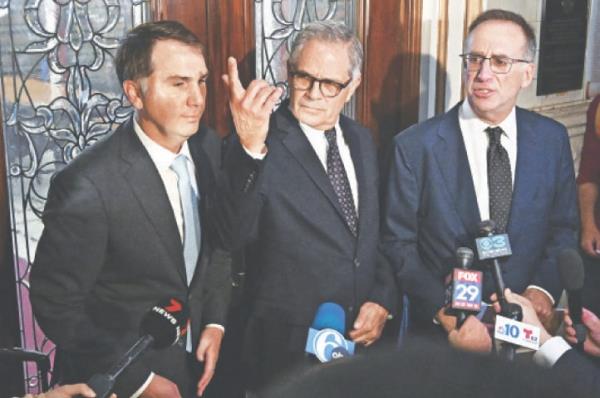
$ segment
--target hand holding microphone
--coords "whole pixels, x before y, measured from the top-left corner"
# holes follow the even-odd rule
[[[166,303],[160,303],[151,308],[146,314],[142,320],[140,327],[140,338],[107,373],[95,374],[87,383],[90,388],[96,393],[96,398],[104,398],[109,397],[120,374],[137,359],[143,353],[151,347],[157,349],[165,348],[176,343],[181,335],[184,327],[187,323],[188,315],[181,301],[172,298]]]

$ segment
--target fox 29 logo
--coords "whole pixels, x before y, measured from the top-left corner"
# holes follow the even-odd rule
[[[352,343],[347,341],[342,334],[335,330],[326,328],[318,331],[314,336],[313,345],[313,352],[321,362],[327,362],[332,360],[350,356],[353,351]]]

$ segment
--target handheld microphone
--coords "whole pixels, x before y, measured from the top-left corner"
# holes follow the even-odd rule
[[[319,306],[314,319],[313,323],[309,329],[305,348],[305,352],[316,356],[322,362],[328,362],[335,359],[346,357],[354,355],[355,343],[344,338],[345,326],[345,313],[342,307],[336,303],[326,302]]]
[[[453,269],[452,279],[449,286],[449,313],[455,313],[457,318],[457,329],[461,327],[470,313],[478,313],[481,307],[482,272],[469,269],[473,262],[474,254],[470,248],[464,247],[459,247],[456,252],[456,259],[458,267]]]
[[[569,314],[573,322],[573,327],[576,332],[576,337],[577,341],[575,345],[577,349],[582,350],[586,335],[586,329],[582,322],[582,296],[584,280],[584,271],[583,260],[577,251],[571,248],[567,248],[560,252],[557,258],[557,263],[560,277],[566,291],[568,299]]]
[[[506,286],[503,279],[501,266],[498,259],[502,257],[506,257],[512,255],[509,239],[507,234],[495,234],[496,230],[495,223],[491,220],[486,220],[479,223],[480,238],[476,238],[476,244],[479,257],[480,260],[491,260],[493,278],[497,297],[501,307],[501,315],[511,319],[520,321],[522,318],[522,309],[518,304],[508,303],[505,298],[504,293]]]
[[[480,260],[491,260],[492,271],[496,292],[501,309],[500,315],[507,318],[518,321],[522,321],[522,309],[520,305],[507,302],[504,293],[506,287],[503,279],[501,266],[498,259],[502,257],[510,256],[512,253],[509,240],[507,234],[496,234],[496,224],[491,220],[481,221],[479,225],[480,238],[476,239],[477,250]],[[510,361],[514,360],[516,345],[509,343],[502,343],[500,351],[500,356]]]
[[[141,336],[138,340],[107,373],[96,374],[89,379],[87,383],[90,388],[96,393],[96,398],[104,398],[109,397],[120,374],[144,352],[150,347],[157,349],[165,348],[176,343],[180,337],[185,332],[184,328],[187,323],[187,311],[180,300],[172,298],[166,302],[162,302],[152,307],[145,315],[141,322],[140,331]]]

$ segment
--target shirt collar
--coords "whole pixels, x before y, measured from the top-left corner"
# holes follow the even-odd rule
[[[312,127],[299,121],[299,125],[302,131],[307,135],[317,135],[322,136],[324,140],[325,139],[324,130],[320,130]],[[338,136],[341,129],[339,125],[339,119],[337,120],[335,124],[336,136]]]
[[[517,132],[516,123],[516,109],[514,106],[508,116],[501,122],[497,125],[491,125],[481,120],[475,113],[470,105],[469,101],[465,99],[462,104],[459,111],[459,117],[468,127],[468,131],[477,132],[482,132],[489,127],[500,127],[504,131],[503,135],[511,141],[515,141]]]
[[[182,155],[186,157],[193,165],[191,154],[189,150],[189,146],[187,141],[184,142],[178,154],[176,154],[163,147],[150,138],[142,129],[138,122],[136,116],[133,119],[133,126],[135,132],[145,148],[159,171],[163,171],[170,168],[171,165],[177,156]]]

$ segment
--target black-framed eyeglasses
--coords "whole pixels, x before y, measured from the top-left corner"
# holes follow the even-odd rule
[[[352,82],[352,77],[346,82],[342,83],[328,79],[319,79],[305,72],[299,71],[290,71],[291,81],[291,85],[298,90],[312,90],[314,83],[318,83],[320,92],[324,97],[331,98],[335,97]]]
[[[460,54],[460,56],[463,60],[463,65],[467,71],[472,72],[479,71],[486,60],[489,60],[490,67],[491,71],[497,74],[506,74],[510,72],[513,64],[516,63],[529,63],[533,62],[529,60],[512,58],[504,56],[495,56],[485,57],[481,55],[473,54]]]

